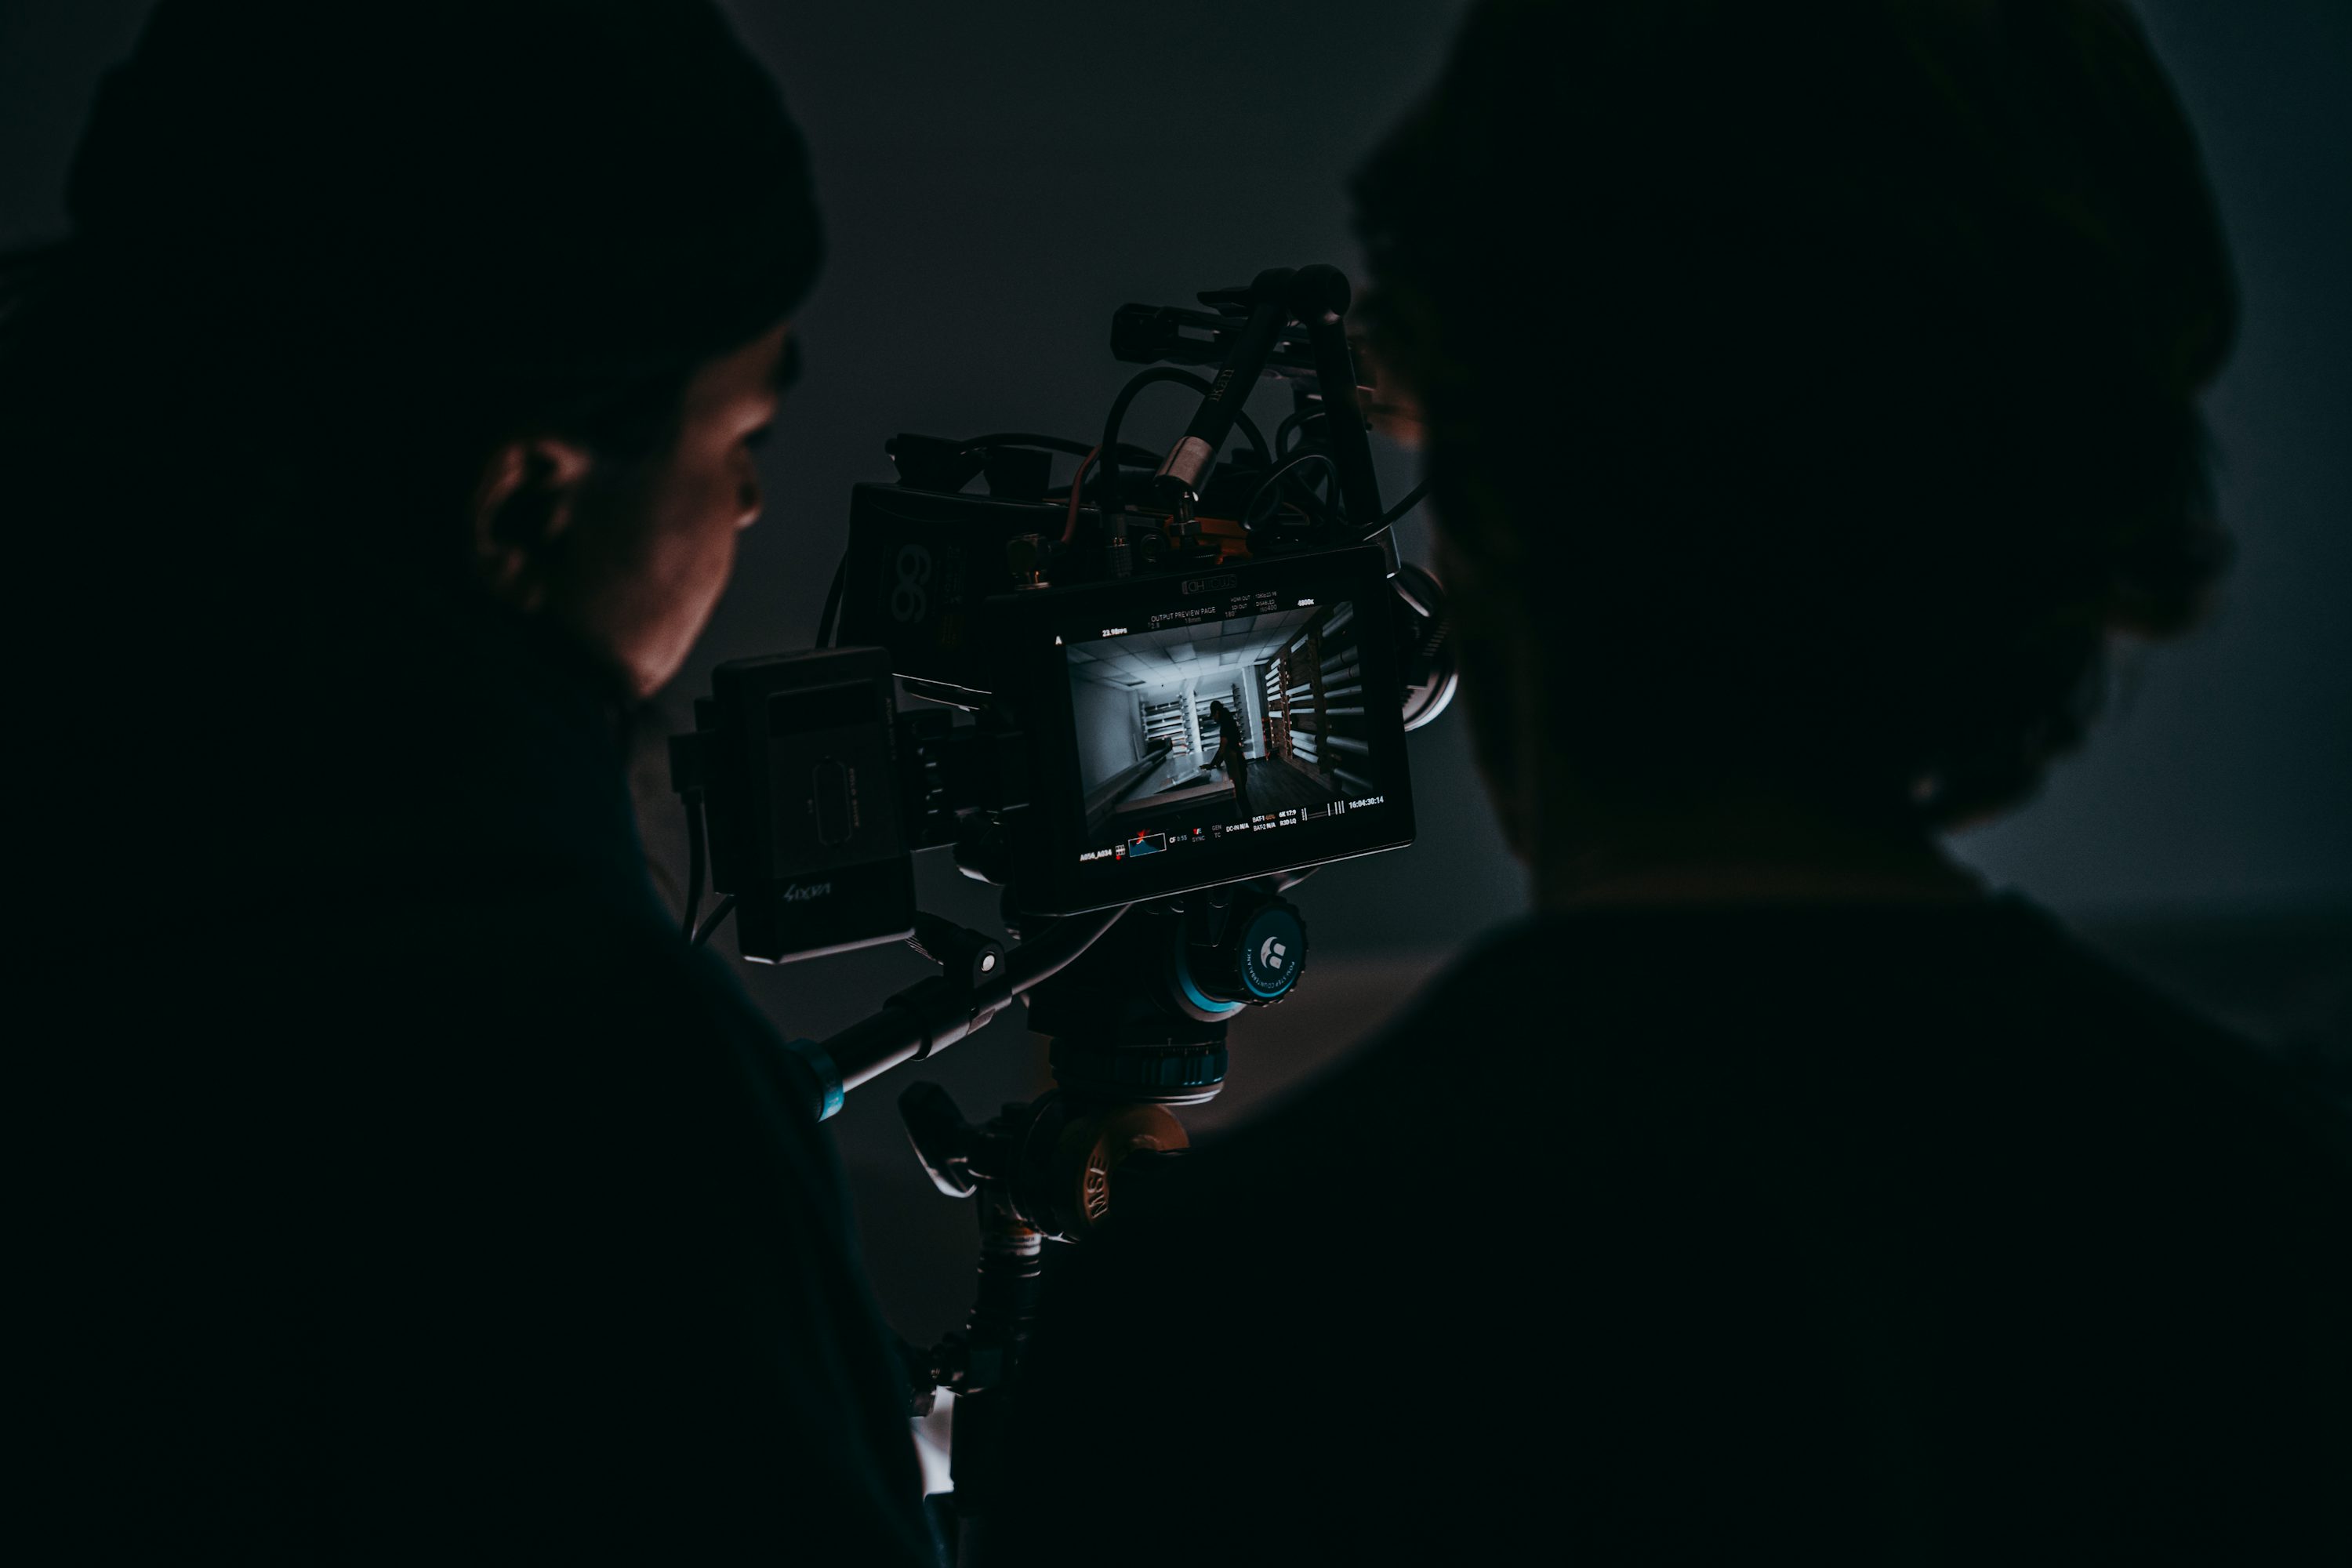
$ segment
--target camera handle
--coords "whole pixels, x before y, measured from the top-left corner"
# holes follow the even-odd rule
[[[1009,1105],[983,1124],[970,1123],[940,1085],[918,1081],[898,1100],[916,1156],[941,1194],[974,1200],[982,1241],[974,1305],[962,1329],[909,1357],[911,1411],[926,1415],[941,1387],[957,1396],[951,1444],[952,1511],[961,1555],[1003,1504],[1003,1393],[1013,1379],[1042,1297],[1045,1241],[1082,1242],[1134,1205],[1150,1169],[1187,1149],[1190,1139],[1171,1108],[1212,1100],[1224,1083],[1228,1022],[1246,1007],[1277,1003],[1296,986],[1307,954],[1306,924],[1276,884],[1244,884],[1129,911],[1125,920],[1030,995],[1030,1027],[1050,1038],[1054,1089],[1031,1103]]]
[[[1243,320],[1227,340],[1224,361],[1186,430],[1153,477],[1153,486],[1187,519],[1226,437],[1256,383],[1294,322],[1306,328],[1320,396],[1330,412],[1328,437],[1347,514],[1369,532],[1382,515],[1377,480],[1357,396],[1358,374],[1343,326],[1353,291],[1344,273],[1327,264],[1265,270],[1244,289],[1204,292],[1201,301]]]

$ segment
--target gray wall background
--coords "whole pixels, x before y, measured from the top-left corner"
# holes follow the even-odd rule
[[[899,428],[958,435],[1013,426],[1090,432],[1122,374],[1103,351],[1109,310],[1127,299],[1171,302],[1268,266],[1323,258],[1355,267],[1342,183],[1367,147],[1437,69],[1459,0],[1203,0],[1185,5],[1066,0],[986,6],[939,0],[851,6],[730,0],[748,38],[772,62],[810,138],[833,241],[829,269],[802,321],[810,368],[772,457],[771,515],[749,539],[738,580],[683,686],[698,687],[718,659],[806,643],[844,531],[847,487],[890,475],[880,443]],[[2201,132],[2244,283],[2246,331],[2210,407],[2242,557],[2217,620],[2197,639],[2126,663],[2114,711],[2085,755],[2062,767],[2039,803],[1957,847],[1994,879],[2084,916],[2342,904],[2352,889],[2352,7],[2338,0],[2140,0],[2143,13]],[[1458,724],[1414,738],[1425,837],[1413,853],[1327,873],[1326,944],[1447,945],[1514,906],[1519,886],[1478,801]],[[99,73],[133,42],[147,0],[8,0],[0,8],[0,245],[58,233],[62,176]],[[1169,433],[1181,394],[1150,393],[1129,428],[1150,440]],[[1391,494],[1412,481],[1410,458],[1386,454]]]
[[[730,0],[748,38],[772,61],[810,139],[833,243],[825,279],[800,321],[809,367],[772,448],[769,517],[748,537],[737,581],[677,695],[705,688],[713,663],[807,643],[845,531],[848,487],[890,475],[881,443],[899,429],[962,436],[992,427],[1092,432],[1125,373],[1106,353],[1108,313],[1126,300],[1172,303],[1270,266],[1327,259],[1357,269],[1343,188],[1348,172],[1438,68],[1459,0],[1205,0],[1183,5],[1100,0],[824,4]],[[2352,6],[2342,0],[2141,0],[2140,8],[2200,131],[2243,280],[2245,332],[2210,406],[2242,557],[2216,622],[2191,642],[2127,660],[2110,720],[2032,806],[1955,847],[1998,883],[2023,889],[2247,1025],[2312,1039],[2341,1026],[2352,868]],[[1422,839],[1412,850],[1331,868],[1302,889],[1318,952],[1301,996],[1236,1036],[1236,1083],[1215,1112],[1235,1115],[1368,1027],[1449,951],[1521,908],[1524,893],[1481,799],[1458,721],[1412,738]],[[134,40],[146,0],[0,0],[0,246],[56,235],[63,174],[99,73]],[[882,1299],[910,1333],[928,1335],[961,1309],[969,1220],[930,1194],[900,1143],[888,1096],[866,1093],[836,1123]],[[888,951],[746,976],[786,1031],[822,1036],[921,972],[911,955]],[[935,1065],[972,1110],[1026,1093],[1038,1068],[1020,1036],[1005,1025]],[[932,862],[922,872],[927,903],[971,921],[991,917],[991,893]],[[1183,398],[1161,389],[1139,403],[1130,436],[1172,439]],[[649,843],[677,863],[674,815],[649,769]],[[1383,488],[1395,496],[1413,479],[1410,457],[1383,452]],[[1426,558],[1420,518],[1401,530],[1407,554]],[[171,417],[127,384],[143,417]]]

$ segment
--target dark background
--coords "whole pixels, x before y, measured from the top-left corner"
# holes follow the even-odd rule
[[[881,442],[898,429],[956,436],[1013,427],[1091,435],[1126,372],[1107,355],[1109,312],[1126,300],[1174,303],[1268,266],[1329,260],[1357,271],[1343,183],[1367,149],[1437,69],[1459,5],[1425,0],[1218,0],[1179,5],[1070,0],[983,7],[961,0],[857,5],[733,2],[746,37],[772,64],[812,143],[832,259],[799,324],[808,362],[769,463],[772,500],[709,637],[668,700],[677,713],[719,659],[807,645],[844,532],[848,486],[890,476]],[[2318,1070],[2342,1072],[2352,942],[2352,8],[2336,0],[2145,0],[2139,7],[2201,133],[2245,292],[2241,345],[2209,404],[2241,557],[2215,621],[2187,644],[2124,658],[2109,719],[2028,810],[1955,842],[1964,859],[2066,914],[2095,941]],[[1229,1118],[1344,1047],[1462,943],[1525,907],[1522,885],[1486,816],[1457,715],[1412,741],[1422,838],[1414,849],[1328,868],[1301,890],[1317,949],[1299,995],[1236,1030],[1234,1086],[1196,1124]],[[131,46],[146,0],[0,0],[0,247],[58,234],[62,178],[99,73]],[[884,1304],[909,1334],[928,1339],[964,1305],[969,1220],[924,1184],[898,1138],[887,1079],[835,1121]],[[746,975],[788,1033],[824,1035],[923,973],[913,956],[892,951]],[[1031,1089],[1034,1047],[1007,1023],[934,1065],[975,1115]],[[1580,304],[1547,297],[1542,255],[1495,258],[1496,306],[1525,312],[1531,347]],[[152,383],[146,366],[122,366],[127,439],[202,388]],[[649,847],[670,867],[683,861],[676,814],[650,753],[643,772]],[[927,862],[926,905],[975,922],[991,917],[990,891]],[[1129,437],[1171,440],[1185,395],[1160,388],[1139,403]],[[1410,454],[1382,450],[1383,489],[1393,497],[1413,482]],[[1401,530],[1407,555],[1426,559],[1423,519]]]

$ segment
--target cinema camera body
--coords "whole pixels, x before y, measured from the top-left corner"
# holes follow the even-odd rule
[[[1411,842],[1414,825],[1402,735],[1442,711],[1453,690],[1452,651],[1435,581],[1396,557],[1370,458],[1355,360],[1343,323],[1350,286],[1335,268],[1265,271],[1246,287],[1202,294],[1202,310],[1127,305],[1114,315],[1114,357],[1150,366],[1119,395],[1100,444],[1016,433],[961,441],[902,434],[887,444],[899,480],[855,488],[847,551],[829,599],[817,648],[720,666],[692,734],[673,740],[674,782],[707,816],[711,884],[731,899],[742,956],[774,963],[918,937],[912,854],[950,845],[966,874],[1006,887],[1018,919],[1075,916],[1274,877]],[[1170,380],[1203,394],[1181,441],[1160,459],[1119,441],[1118,426],[1138,392]],[[1242,406],[1265,374],[1289,382],[1294,406],[1270,447]],[[1087,456],[1068,487],[1050,484],[1055,453]],[[1215,364],[1213,381],[1176,367]]]

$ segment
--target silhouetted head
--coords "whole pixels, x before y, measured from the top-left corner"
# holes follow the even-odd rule
[[[47,437],[29,458],[55,525],[103,534],[131,557],[154,552],[225,575],[298,574],[329,596],[422,582],[462,582],[564,625],[640,691],[667,679],[709,612],[761,498],[749,447],[766,426],[792,358],[784,319],[812,283],[822,249],[804,149],[769,79],[707,0],[409,0],[395,7],[268,0],[162,0],[132,57],[105,81],[70,176],[71,238],[13,265],[1,394],[13,424]]]
[[[1358,177],[1379,347],[1421,401],[1446,574],[1467,633],[1465,687],[1491,779],[1523,849],[1550,799],[1659,802],[1751,791],[1927,828],[2015,802],[2084,731],[2114,633],[2166,634],[2189,624],[2227,557],[2210,507],[2197,395],[2225,358],[2236,314],[2226,250],[2189,127],[2121,0],[1838,0],[1791,7],[1727,0],[1486,0],[1471,13],[1440,84]]]

